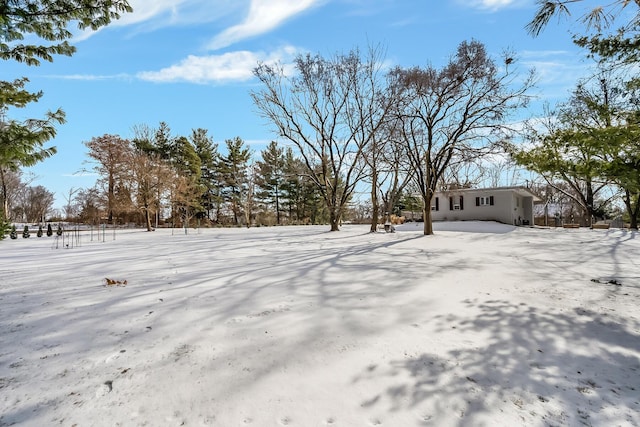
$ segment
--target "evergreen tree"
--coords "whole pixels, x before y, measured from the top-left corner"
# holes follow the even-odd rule
[[[37,237],[42,237],[43,235],[43,230],[42,225],[40,225],[37,232]]]
[[[602,164],[602,174],[610,181],[620,188],[622,192],[622,199],[625,206],[631,229],[638,230],[638,221],[640,217],[640,113],[634,112],[627,115],[623,115],[624,119],[611,126],[600,129],[591,129],[588,134],[576,135],[576,138],[585,138],[602,151],[605,160]]]
[[[548,184],[574,201],[582,211],[584,224],[590,225],[593,218],[599,217],[612,198],[602,198],[612,184],[618,184],[623,190],[628,182],[633,195],[633,170],[630,177],[619,168],[625,163],[634,164],[633,158],[624,154],[634,152],[633,141],[637,141],[637,126],[632,112],[629,116],[628,111],[637,111],[636,96],[629,96],[630,91],[625,82],[614,78],[606,71],[578,84],[568,101],[559,105],[558,110],[550,115],[546,129],[542,131],[537,128],[531,131],[530,138],[535,145],[526,149],[509,148],[515,162],[541,175]]]
[[[62,224],[58,224],[58,227],[56,233],[57,236],[61,236],[63,233],[63,229],[61,225]]]
[[[133,12],[126,0],[33,0],[25,1],[12,0],[0,2],[0,59],[13,60],[30,65],[39,65],[41,60],[51,62],[56,54],[71,56],[76,49],[66,41],[74,36],[66,27],[72,22],[82,29],[97,29],[120,17],[120,13]],[[6,117],[9,107],[23,108],[30,103],[39,101],[42,92],[31,93],[23,89],[27,79],[21,78],[13,81],[0,81],[0,184],[5,188],[5,176],[8,170],[31,166],[55,153],[55,147],[43,148],[44,144],[56,135],[55,125],[65,123],[65,113],[60,109],[54,112],[46,112],[44,119],[11,120]],[[3,204],[4,216],[8,218],[8,209],[5,190],[3,193]],[[41,44],[22,43],[26,36],[27,40],[40,42]]]
[[[284,189],[285,173],[285,158],[283,148],[278,147],[277,142],[272,141],[266,149],[261,152],[262,157],[262,161],[257,161],[257,170],[256,183],[259,189],[257,192],[257,199],[270,206],[275,210],[276,216],[276,224],[281,224],[281,206]]]
[[[202,197],[203,217],[206,217],[210,221],[218,221],[218,215],[223,202],[222,193],[221,175],[217,167],[219,164],[220,158],[218,153],[215,153],[213,163],[213,167],[207,166],[203,168],[203,172],[201,177],[201,181],[204,191]]]
[[[2,1],[0,9],[0,58],[6,60],[13,60],[31,65],[40,65],[40,60],[52,61],[55,54],[70,56],[75,52],[75,48],[66,41],[74,36],[67,28],[68,24],[72,22],[76,24],[79,29],[90,29],[94,30],[107,25],[113,20],[120,18],[120,14],[133,11],[126,0],[58,0],[54,1],[46,0],[40,0],[20,1]],[[35,40],[43,42],[54,42],[49,45],[38,45],[21,43],[27,35],[29,40]]]
[[[218,164],[219,160],[218,145],[214,143],[212,138],[207,135],[207,130],[199,128],[192,131],[191,140],[196,154],[200,160],[200,184],[203,188],[203,192],[200,203],[203,209],[202,216],[207,218],[208,220],[212,220],[211,212],[221,204],[221,188],[220,175],[218,171]]]
[[[16,226],[14,225],[12,225],[10,233],[10,238],[15,240],[16,238],[17,240],[17,233]]]
[[[590,5],[591,10],[579,18],[582,22],[587,35],[573,38],[579,46],[586,48],[594,55],[623,64],[636,64],[640,58],[640,1],[622,0],[613,0]],[[534,36],[538,36],[548,24],[554,16],[571,16],[571,7],[575,7],[574,3],[580,3],[584,0],[537,0],[538,8],[534,17],[527,27],[528,31]],[[613,28],[616,23],[621,23],[617,29]]]
[[[329,218],[324,203],[323,195],[315,183],[309,176],[307,167],[302,160],[294,156],[290,147],[286,149],[284,159],[285,159],[284,172],[285,179],[283,183],[283,206],[287,209],[290,220],[300,223],[310,223],[315,224],[326,223]],[[320,173],[319,167],[315,172]]]
[[[171,130],[166,122],[160,122],[159,127],[156,131],[154,142],[155,149],[156,149],[161,159],[166,160],[173,164],[175,160],[176,156],[175,143],[174,145],[175,139],[171,134]]]
[[[9,218],[6,182],[9,171],[16,171],[20,168],[32,166],[56,153],[55,147],[44,147],[45,143],[57,135],[55,125],[65,123],[65,116],[63,111],[47,112],[44,119],[30,119],[23,122],[6,118],[9,108],[24,108],[30,103],[38,101],[42,97],[42,92],[32,93],[24,89],[27,79],[23,78],[10,82],[0,81],[0,180],[2,200],[2,207],[5,218]]]
[[[27,225],[25,225],[22,234],[23,238],[29,238],[30,236],[30,232]]]
[[[51,237],[53,235],[53,231],[50,222],[47,226],[46,236]]]
[[[195,181],[199,181],[201,173],[201,161],[194,147],[186,137],[180,136],[174,140],[174,154],[173,165],[178,171],[178,172],[195,180]]]
[[[221,157],[220,168],[223,185],[223,196],[225,201],[230,204],[231,210],[233,214],[234,224],[239,224],[239,219],[242,215],[243,200],[247,193],[248,187],[248,175],[247,177],[248,164],[251,154],[249,148],[244,146],[244,141],[238,137],[233,138],[235,139],[226,140],[227,155]]]

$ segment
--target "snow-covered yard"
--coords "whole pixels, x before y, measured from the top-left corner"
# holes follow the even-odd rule
[[[640,426],[640,234],[621,230],[586,230],[517,228],[493,223],[443,223],[435,225],[436,236],[422,237],[420,224],[401,225],[394,234],[368,233],[368,226],[345,226],[341,232],[331,234],[326,227],[286,227],[176,231],[123,231],[101,243],[83,234],[79,247],[52,249],[53,237],[0,242],[0,425],[61,426],[379,426]],[[105,278],[122,283],[107,287]]]

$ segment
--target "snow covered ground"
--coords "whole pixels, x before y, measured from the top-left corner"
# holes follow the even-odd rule
[[[345,226],[341,232],[331,234],[326,227],[287,227],[174,231],[121,231],[102,242],[85,234],[68,249],[55,249],[54,238],[32,238],[0,242],[0,425],[43,426],[426,426],[639,426],[640,417],[640,234],[621,230],[515,228],[497,223],[436,223],[436,236],[422,237],[421,223],[399,226],[395,234],[368,233],[368,226]],[[122,283],[107,286],[105,278]]]

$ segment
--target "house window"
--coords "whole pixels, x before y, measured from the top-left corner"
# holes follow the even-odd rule
[[[449,209],[452,210],[463,210],[464,208],[463,200],[463,196],[451,196],[449,199]]]
[[[439,198],[437,197],[435,197],[432,202],[431,209],[433,211],[439,211]]]
[[[479,196],[481,197],[476,197],[476,206],[490,206],[494,205],[494,197],[492,196]]]

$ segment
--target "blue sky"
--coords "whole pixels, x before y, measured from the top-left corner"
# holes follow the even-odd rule
[[[167,122],[175,135],[189,135],[193,128],[205,128],[222,148],[225,140],[238,136],[247,142],[257,154],[274,136],[268,123],[258,116],[249,95],[251,90],[260,89],[251,72],[258,61],[290,62],[297,53],[309,52],[329,56],[355,48],[365,49],[373,44],[385,46],[387,63],[406,67],[443,64],[463,40],[475,39],[484,43],[496,59],[506,49],[514,52],[523,75],[529,67],[537,70],[539,82],[535,94],[542,100],[553,102],[563,99],[590,65],[581,50],[571,43],[571,34],[580,30],[573,20],[554,20],[541,36],[534,38],[523,29],[535,13],[534,0],[129,0],[135,12],[94,33],[78,33],[73,41],[78,53],[71,57],[59,57],[38,67],[28,67],[8,61],[3,64],[0,79],[8,80],[23,76],[30,78],[29,90],[45,92],[40,102],[25,109],[10,111],[10,118],[41,117],[44,111],[60,107],[66,112],[68,122],[61,126],[53,143],[59,154],[26,171],[36,175],[32,185],[43,185],[56,194],[56,208],[62,206],[70,189],[87,188],[94,184],[96,177],[79,171],[89,166],[83,142],[105,134],[116,134],[125,138],[132,137],[132,127],[141,123],[156,128],[161,120]],[[587,1],[573,12],[582,14],[592,2]],[[535,116],[541,106],[538,101],[528,113]]]

